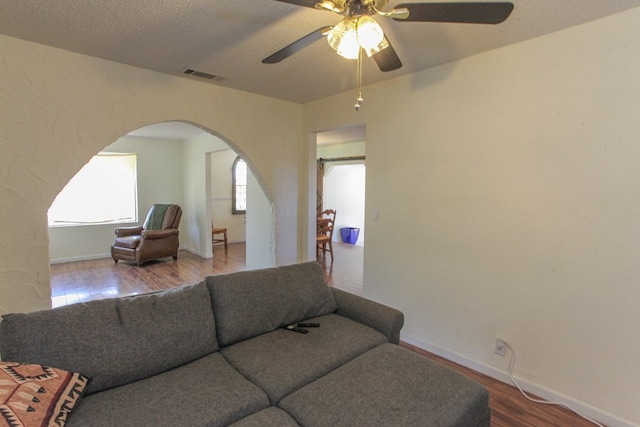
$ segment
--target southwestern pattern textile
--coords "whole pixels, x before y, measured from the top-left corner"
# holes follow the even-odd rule
[[[89,381],[86,376],[56,368],[32,364],[4,362],[0,362],[0,427],[64,426],[71,411],[79,401]]]

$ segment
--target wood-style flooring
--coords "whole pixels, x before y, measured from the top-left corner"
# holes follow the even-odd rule
[[[215,245],[213,259],[204,259],[185,250],[179,250],[177,261],[170,258],[148,262],[139,267],[132,263],[120,261],[116,264],[111,258],[107,258],[56,264],[51,265],[52,306],[56,307],[78,302],[146,293],[199,282],[206,276],[245,270],[245,243],[228,244],[228,251],[226,254],[223,245]]]
[[[115,264],[111,258],[56,264],[51,265],[52,306],[56,307],[78,302],[145,293],[198,282],[206,276],[246,270],[244,243],[231,243],[226,254],[223,246],[215,245],[213,259],[204,259],[187,251],[181,250],[176,261],[170,258],[149,262],[140,267],[121,261]],[[544,426],[589,427],[594,425],[563,407],[536,404],[528,401],[514,387],[410,345],[401,343],[406,347],[456,370],[485,385],[490,393],[490,405],[492,413],[491,427],[533,427]],[[335,261],[331,261],[330,255],[318,257],[318,261],[323,267],[328,285],[358,294],[363,294],[363,246],[334,243]]]

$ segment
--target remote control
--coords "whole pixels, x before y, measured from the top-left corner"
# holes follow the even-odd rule
[[[298,322],[297,327],[304,328],[316,328],[320,326],[320,324],[319,323],[315,323],[311,322],[313,323],[299,323]]]
[[[304,334],[307,334],[309,331],[305,329],[298,327],[297,327],[294,325],[289,325],[284,327],[285,329],[296,332]]]

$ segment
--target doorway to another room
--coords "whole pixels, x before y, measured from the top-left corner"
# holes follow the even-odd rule
[[[332,241],[353,244],[364,245],[365,239],[365,199],[366,177],[366,156],[365,125],[359,125],[335,130],[319,132],[316,139],[317,178],[316,187],[317,195],[316,212],[317,216],[326,209],[336,210],[335,230]],[[344,228],[352,229],[358,233],[357,239],[351,237],[343,240],[340,230]]]
[[[331,269],[334,264],[341,264],[348,261],[340,257],[353,257],[362,260],[365,242],[365,199],[366,177],[366,156],[365,125],[358,125],[316,133],[316,209],[315,214],[320,225],[323,210],[335,210],[335,221],[331,245],[337,249],[335,255],[316,249],[317,260],[327,269]],[[357,266],[350,262],[352,268],[357,267],[351,273],[356,276],[351,281],[362,284],[363,266],[361,260]]]
[[[210,203],[212,232],[212,242],[213,256],[219,251],[226,251],[230,242],[234,243],[246,241],[246,202],[247,170],[246,165],[234,150],[230,148],[209,153],[210,159],[210,186],[211,190]],[[237,209],[234,196],[236,184],[244,188],[242,202],[242,209]],[[233,178],[238,175],[244,179],[239,183]],[[240,170],[237,165],[241,163],[245,167]]]

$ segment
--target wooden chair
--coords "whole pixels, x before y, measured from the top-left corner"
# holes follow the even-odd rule
[[[336,214],[336,210],[327,209],[322,212],[318,218],[317,227],[317,236],[316,241],[318,250],[322,249],[323,256],[326,256],[326,251],[330,252],[332,261],[334,260],[333,254],[332,239]]]
[[[225,252],[229,251],[228,250],[227,229],[225,228],[217,228],[213,227],[213,222],[212,225],[212,245],[213,245],[217,243],[224,243]],[[223,234],[223,238],[216,238],[215,235],[218,234]]]

